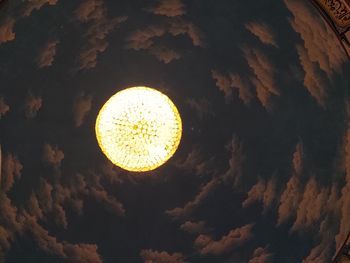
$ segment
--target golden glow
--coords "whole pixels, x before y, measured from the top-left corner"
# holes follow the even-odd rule
[[[118,92],[107,101],[100,111],[97,118],[95,129],[98,142],[100,147],[105,155],[116,165],[126,170],[131,171],[140,172],[153,170],[165,163],[176,151],[180,142],[182,131],[182,122],[178,111],[176,107],[168,97],[157,90],[146,87],[133,87]]]

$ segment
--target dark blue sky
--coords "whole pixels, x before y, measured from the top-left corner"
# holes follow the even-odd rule
[[[329,262],[350,229],[350,150],[349,109],[350,64],[336,37],[311,4],[299,0],[271,1],[189,1],[174,0],[146,1],[78,0],[36,0],[32,1],[9,1],[0,13],[0,140],[2,152],[2,167],[0,181],[0,262],[89,262],[224,263],[294,263]],[[143,174],[130,173],[113,166],[100,151],[95,138],[94,125],[98,111],[107,99],[121,89],[138,85],[154,87],[167,94],[178,107],[183,121],[183,136],[179,149],[170,161],[155,171]]]

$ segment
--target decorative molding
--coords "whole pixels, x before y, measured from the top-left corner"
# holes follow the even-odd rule
[[[350,231],[348,235],[346,238],[346,239],[341,247],[334,258],[332,262],[333,263],[349,263],[350,261]]]
[[[316,0],[319,4],[333,21],[336,25],[340,27],[345,29],[347,28],[348,29],[350,25],[350,1],[348,0]]]
[[[349,59],[350,59],[350,0],[310,0],[312,4],[316,7],[330,27],[331,27],[336,34],[342,45]]]

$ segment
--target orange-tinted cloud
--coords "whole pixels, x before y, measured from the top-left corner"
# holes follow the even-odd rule
[[[300,181],[298,177],[294,175],[293,175],[288,182],[285,189],[282,194],[279,202],[278,213],[277,225],[279,225],[285,222],[295,215],[301,196],[301,192],[302,190]]]
[[[207,198],[207,197],[216,187],[218,183],[218,179],[213,179],[206,184],[202,186],[199,192],[195,198],[191,201],[187,203],[184,207],[180,208],[176,208],[169,210],[166,211],[166,213],[175,219],[179,219],[189,217],[190,215],[195,209],[198,205],[202,203],[203,200]]]
[[[5,193],[1,191],[0,194],[0,210],[1,208],[0,219],[1,222],[0,227],[0,262],[5,262],[5,254],[11,247],[11,245],[16,237],[16,234],[21,231],[22,226],[17,217],[17,213],[18,211],[16,207],[12,204],[11,200],[7,197]]]
[[[55,58],[57,46],[59,43],[60,42],[56,40],[52,40],[52,41],[47,42],[45,46],[41,49],[39,54],[37,58],[37,64],[39,68],[42,68],[52,66],[53,63]]]
[[[330,243],[321,242],[321,243],[312,248],[309,254],[306,258],[303,259],[302,263],[329,263],[331,259],[330,247],[334,244]]]
[[[87,22],[101,17],[101,9],[104,4],[104,2],[100,0],[87,0],[83,2],[82,2],[75,11],[76,18],[80,21],[83,22]]]
[[[106,203],[111,204],[114,199],[106,194],[103,198],[99,198],[105,194],[95,194],[88,191],[89,185],[84,181],[84,177],[79,175],[70,177],[70,180],[65,182],[68,185],[62,185],[57,177],[52,185],[43,179],[41,179],[39,188],[37,193],[32,193],[25,209],[18,210],[11,202],[9,198],[2,193],[0,195],[0,208],[2,212],[0,216],[1,225],[0,230],[1,235],[0,240],[0,261],[2,260],[2,256],[16,236],[21,235],[27,235],[32,238],[40,249],[52,255],[59,257],[62,262],[72,262],[103,263],[102,257],[99,255],[97,245],[93,244],[73,244],[66,241],[59,241],[56,237],[51,235],[39,222],[51,220],[57,225],[66,228],[68,223],[64,206],[71,204],[71,200],[77,200],[78,196],[90,194],[100,200],[102,204]],[[90,184],[99,187],[98,179],[90,181]],[[3,226],[6,232],[2,231]],[[103,193],[103,190],[98,191]]]
[[[346,62],[347,59],[339,41],[333,31],[319,15],[309,4],[299,0],[284,0],[287,7],[293,15],[293,18],[289,20],[293,28],[300,36],[304,43],[304,47],[310,60],[310,63],[315,63],[329,76],[336,72],[340,73],[342,64]]]
[[[126,48],[136,50],[145,50],[152,55],[154,55],[156,58],[165,63],[169,63],[175,59],[179,59],[183,56],[179,52],[170,47],[165,47],[158,44],[157,38],[163,37],[164,35],[169,34],[175,37],[182,35],[186,35],[192,42],[193,46],[204,47],[204,40],[203,35],[197,27],[192,23],[182,18],[174,18],[169,20],[165,23],[161,25],[150,25],[142,29],[140,29],[130,33],[126,40]]]
[[[231,140],[226,147],[228,151],[229,151],[231,155],[229,161],[229,167],[227,171],[223,174],[223,177],[224,181],[230,183],[235,187],[239,186],[239,185],[244,174],[244,168],[246,161],[246,155],[243,143],[238,137],[234,135]]]
[[[336,237],[336,243],[337,247],[340,247],[342,243],[345,239],[350,230],[350,205],[349,207],[350,201],[350,121],[349,119],[348,129],[346,135],[345,144],[344,148],[345,148],[344,154],[345,153],[344,161],[345,163],[345,174],[346,172],[345,180],[345,184],[341,190],[341,197],[339,201],[340,203],[340,222],[339,231]]]
[[[85,263],[102,263],[103,261],[102,257],[99,254],[97,245],[93,244],[73,244],[69,245],[66,245],[64,250],[65,252],[66,258],[67,258],[69,262]]]
[[[109,45],[106,39],[107,37],[114,29],[127,20],[127,17],[108,18],[107,14],[107,10],[103,0],[89,0],[85,1],[79,5],[75,12],[76,19],[82,23],[87,24],[87,28],[84,35],[86,39],[86,44],[82,48],[77,59],[77,62],[79,70],[84,69],[90,69],[96,66],[99,54],[105,51]]]
[[[25,215],[25,217],[24,228],[29,230],[32,237],[39,247],[39,248],[48,253],[53,254],[59,256],[63,258],[65,257],[64,249],[64,245],[58,241],[55,237],[49,235],[48,231],[38,223],[36,218],[27,214],[29,215]]]
[[[325,211],[325,206],[327,201],[328,195],[328,189],[323,189],[319,186],[314,177],[310,178],[305,187],[304,192],[301,199],[297,209],[296,215],[296,219],[291,229],[291,232],[304,230],[316,224],[321,220],[321,217]]]
[[[5,262],[5,252],[10,249],[11,245],[11,239],[10,235],[6,229],[4,227],[0,226],[0,262]]]
[[[268,248],[264,248],[260,247],[256,249],[255,249],[253,253],[252,257],[249,261],[248,263],[272,263],[273,261],[273,254],[268,251]]]
[[[289,180],[280,198],[278,208],[278,217],[277,224],[279,225],[285,222],[291,218],[296,215],[299,204],[303,196],[303,187],[301,183],[300,179],[302,175],[304,164],[304,159],[303,146],[301,141],[296,146],[295,151],[293,154],[292,162],[293,172],[293,176]],[[298,216],[301,217],[301,214]]]
[[[173,60],[177,60],[181,58],[182,56],[180,53],[172,49],[168,48],[164,46],[152,46],[154,47],[150,48],[149,53],[153,55],[159,60],[167,64],[173,61]]]
[[[296,147],[295,151],[293,155],[293,167],[294,171],[297,175],[301,175],[303,171],[304,165],[304,157],[303,146],[302,142],[299,142]]]
[[[53,184],[53,191],[51,192],[52,196],[48,198],[52,200],[51,212],[54,214],[56,225],[67,229],[68,223],[66,215],[65,207],[68,206],[79,215],[83,215],[83,199],[82,195],[86,195],[88,193],[87,186],[84,180],[81,175],[77,175],[71,177],[70,185],[67,186],[57,182],[57,183]],[[50,185],[49,188],[50,191]]]
[[[246,29],[252,33],[254,35],[259,38],[260,41],[265,44],[270,45],[277,47],[279,46],[276,43],[274,32],[272,30],[267,24],[259,22],[252,22],[245,25]]]
[[[45,213],[47,213],[52,210],[53,204],[53,200],[52,196],[53,186],[43,179],[40,180],[39,188],[36,195],[38,196],[40,207]]]
[[[125,214],[125,210],[122,203],[121,203],[114,197],[110,195],[104,190],[97,189],[95,188],[91,188],[90,191],[91,196],[93,197],[99,202],[109,211],[113,213],[118,216],[122,216]]]
[[[311,96],[315,99],[320,106],[325,107],[328,96],[328,92],[327,87],[329,84],[329,82],[325,75],[319,68],[310,58],[307,50],[303,46],[297,46],[297,50],[299,57],[300,63],[304,71],[304,85],[309,92]]]
[[[122,204],[113,196],[108,193],[103,187],[100,182],[100,177],[91,173],[85,177],[79,174],[71,176],[69,181],[64,184],[58,181],[52,184],[41,178],[39,189],[37,191],[39,205],[43,213],[43,220],[45,221],[49,219],[52,220],[50,216],[48,219],[47,215],[53,215],[53,222],[58,226],[66,229],[69,223],[66,214],[66,208],[68,207],[79,215],[83,215],[84,197],[90,197],[96,201],[107,210],[118,216],[124,215],[125,211]],[[88,183],[85,178],[90,178]]]
[[[105,161],[101,166],[101,173],[103,174],[103,178],[109,182],[111,184],[122,183],[123,181],[123,177],[122,176],[124,175],[117,166],[115,166],[112,162],[108,161]]]
[[[76,262],[97,263],[101,263],[103,262],[101,257],[98,253],[98,249],[96,245],[90,244],[72,244],[65,241],[63,242],[58,241],[55,237],[51,236],[46,229],[45,229],[38,223],[36,218],[25,213],[23,225],[25,229],[32,237],[39,247],[39,248],[48,253],[60,257],[62,261],[67,262]]]
[[[64,158],[64,154],[63,151],[59,150],[57,146],[53,146],[49,144],[45,144],[43,148],[43,159],[46,163],[56,167],[60,166],[61,163]]]
[[[265,108],[270,112],[273,108],[273,99],[280,96],[280,91],[275,80],[275,69],[269,58],[260,50],[253,48],[244,47],[243,52],[246,60],[253,73],[247,80],[236,74],[231,73],[227,74],[223,74],[216,70],[212,70],[212,76],[220,90],[224,93],[227,102],[232,96],[235,89],[238,89],[239,98],[247,105],[249,105],[254,96],[250,88],[255,86],[257,98]]]
[[[77,61],[79,65],[79,69],[90,69],[96,67],[99,54],[104,52],[107,48],[109,44],[104,40],[94,39],[94,40],[83,48],[80,53]]]
[[[59,183],[52,185],[43,179],[41,179],[39,188],[36,193],[32,193],[30,200],[28,204],[28,213],[38,219],[42,219],[43,221],[47,222],[47,220],[53,221],[58,227],[67,228],[68,224],[67,218],[65,210],[63,206],[66,203],[71,202],[75,200],[71,193],[69,189],[64,187]],[[46,215],[51,215],[50,220]]]
[[[189,221],[187,221],[181,225],[180,228],[182,230],[189,233],[194,234],[201,234],[206,231],[207,231],[206,225],[204,221],[195,222]]]
[[[263,206],[263,213],[266,213],[271,206],[275,202],[276,198],[277,187],[275,178],[274,177],[269,180],[270,181],[264,182],[266,181],[260,178],[259,178],[258,182],[251,189],[248,193],[247,198],[243,201],[242,206],[244,208],[249,206],[257,202],[261,202]]]
[[[182,253],[171,253],[173,254],[163,251],[161,251],[161,252],[149,249],[145,250],[143,250],[139,253],[142,258],[144,263],[186,263],[184,256]]]
[[[257,202],[259,202],[263,200],[263,196],[266,188],[266,183],[263,179],[259,178],[258,182],[251,188],[247,195],[247,198],[243,201],[242,206],[243,207],[245,208]]]
[[[275,69],[272,63],[268,57],[261,51],[257,49],[244,47],[243,50],[247,62],[254,74],[250,79],[251,83],[255,86],[257,95],[257,97],[261,103],[268,111],[272,110],[273,103],[272,99],[276,96],[280,96],[280,91],[278,87],[274,78],[275,76]]]
[[[334,74],[342,74],[342,67],[347,60],[346,55],[340,43],[331,28],[309,4],[299,0],[284,0],[285,4],[292,14],[293,16],[290,20],[290,24],[303,41],[303,45],[298,45],[297,49],[299,56],[300,63],[304,70],[305,74],[304,81],[304,85],[310,93],[316,100],[320,106],[324,107],[328,96],[327,87],[333,80]]]
[[[170,17],[181,16],[185,14],[186,13],[186,9],[184,4],[183,4],[181,0],[159,0],[157,5],[153,7],[146,9],[150,12],[156,15],[161,15]]]
[[[275,178],[273,177],[268,181],[266,185],[266,189],[264,193],[263,200],[263,204],[264,212],[265,212],[272,206],[276,199],[277,195],[277,183]]]
[[[152,25],[154,26],[149,26],[142,30],[137,30],[131,33],[126,39],[126,47],[129,49],[139,50],[148,49],[154,44],[154,38],[163,36],[166,32],[166,28],[163,26]]]
[[[65,213],[62,204],[69,202],[69,200],[76,197],[75,194],[80,190],[81,186],[78,186],[74,189],[64,187],[58,183],[53,186],[42,179],[40,185],[38,193],[32,193],[25,207],[21,207],[21,209],[17,209],[4,191],[0,191],[0,253],[0,262],[4,262],[5,258],[5,253],[10,249],[11,245],[17,237],[26,236],[32,239],[40,249],[52,255],[59,257],[61,262],[75,262],[98,263],[102,263],[102,257],[99,255],[97,246],[93,244],[72,244],[66,241],[60,241],[55,237],[50,235],[48,231],[38,222],[43,220],[47,221],[47,214],[53,215],[54,220],[66,220]],[[15,174],[19,174],[20,167],[9,169],[8,160],[4,160],[4,169],[2,175],[10,170]],[[67,221],[59,223],[65,227],[67,225]],[[77,184],[81,181],[77,179]],[[58,212],[54,211],[58,207]]]
[[[14,40],[15,38],[15,34],[13,31],[15,24],[15,19],[10,17],[6,19],[0,24],[0,44],[3,43]]]
[[[201,151],[198,147],[193,147],[193,149],[187,154],[186,158],[183,159],[176,162],[175,165],[177,167],[181,169],[190,170],[197,170],[197,166],[201,164],[203,161],[203,155]]]
[[[234,91],[237,90],[238,94],[238,95],[241,100],[245,105],[249,105],[253,97],[252,91],[251,90],[250,83],[249,83],[242,78],[237,74],[230,73],[228,74],[223,74],[216,70],[212,70],[212,76],[215,81],[216,81],[216,85],[224,94],[226,101],[229,102],[232,98]]]
[[[10,106],[8,105],[3,97],[0,97],[0,119],[8,113],[10,109]]]
[[[2,154],[1,174],[0,175],[0,187],[1,191],[6,192],[8,192],[12,187],[15,181],[16,180],[20,179],[21,175],[21,171],[23,167],[21,163],[18,159],[17,157],[12,154]]]
[[[1,224],[7,231],[11,238],[15,238],[14,233],[21,231],[22,227],[22,225],[18,217],[18,211],[17,207],[14,206],[11,200],[4,192],[0,192],[0,207],[1,215],[0,213]]]
[[[33,192],[30,197],[28,201],[27,208],[28,206],[28,213],[32,216],[38,219],[42,219],[44,215],[42,210],[40,207],[39,201],[37,195]]]
[[[181,159],[174,162],[174,164],[177,168],[185,170],[189,172],[194,172],[196,175],[201,176],[206,174],[210,174],[214,172],[213,165],[213,160],[212,158],[208,160],[205,157],[203,153],[199,147],[195,146],[186,156],[184,159]]]
[[[25,101],[25,114],[27,118],[34,118],[37,114],[37,112],[41,109],[42,105],[42,98],[40,97],[34,96],[33,94],[29,93]]]
[[[57,4],[58,0],[29,0],[25,2],[24,7],[22,11],[23,16],[30,16],[33,11],[36,10],[40,10],[42,6],[43,6],[47,4],[52,6]]]
[[[83,93],[76,98],[74,102],[73,109],[74,122],[76,127],[80,127],[83,123],[91,109],[92,105],[92,101],[93,99],[91,95],[87,95]]]
[[[247,242],[252,239],[253,235],[252,231],[253,225],[249,224],[242,227],[231,230],[229,233],[218,240],[214,240],[208,235],[203,234],[198,236],[195,241],[195,247],[199,250],[201,254],[206,254],[221,255],[241,246]]]
[[[338,207],[337,202],[333,202],[332,193],[328,200],[328,204],[325,210],[329,213],[325,217],[321,223],[316,225],[318,227],[319,225],[318,233],[316,233],[314,247],[310,251],[308,255],[303,259],[302,263],[326,263],[331,262],[335,252],[334,247],[334,237],[338,230],[337,218],[339,217],[338,212],[332,211],[330,210],[334,210],[334,207]]]
[[[204,47],[204,38],[203,34],[196,25],[182,18],[175,18],[171,20],[170,21],[168,25],[168,32],[174,36],[182,35],[186,35],[191,39],[192,43],[195,47]]]
[[[57,225],[55,226],[61,227],[65,229],[67,229],[68,223],[66,213],[64,208],[58,203],[54,203],[52,212],[55,224]]]

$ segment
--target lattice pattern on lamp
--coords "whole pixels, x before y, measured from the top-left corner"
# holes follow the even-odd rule
[[[164,164],[175,152],[179,145],[182,133],[182,122],[178,110],[169,98],[160,92],[150,88],[144,87],[135,87],[120,91],[109,99],[99,112],[96,123],[96,131],[97,139],[101,149],[110,160],[116,165],[126,170],[139,172],[152,170]]]

